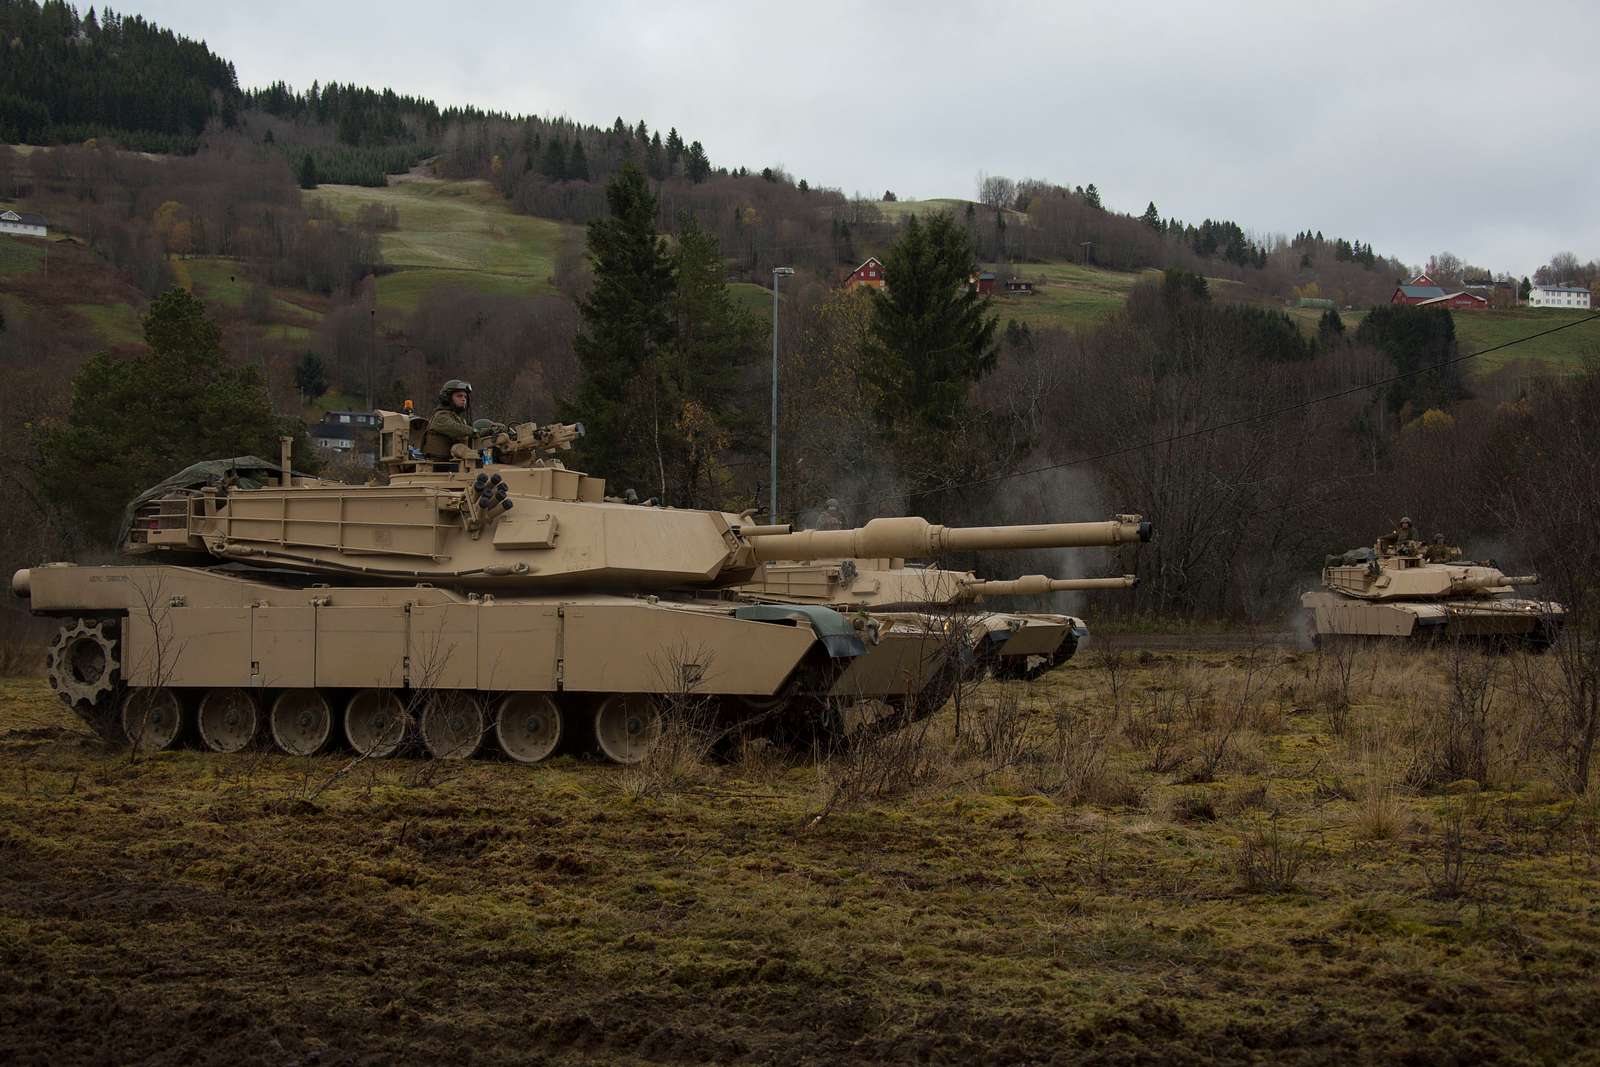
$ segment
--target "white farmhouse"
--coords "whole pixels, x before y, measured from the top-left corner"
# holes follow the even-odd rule
[[[1529,307],[1555,307],[1571,309],[1589,309],[1591,305],[1591,291],[1586,288],[1546,285],[1536,285],[1532,287],[1528,301]]]
[[[7,209],[0,209],[0,234],[38,237],[43,238],[47,236],[47,224],[45,218],[41,215]]]

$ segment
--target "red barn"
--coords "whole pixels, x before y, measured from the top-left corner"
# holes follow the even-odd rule
[[[1421,301],[1418,306],[1442,308],[1447,308],[1453,310],[1482,310],[1488,308],[1490,303],[1486,297],[1464,291],[1460,291],[1429,300]]]
[[[1446,293],[1442,288],[1430,283],[1425,285],[1412,283],[1407,283],[1397,287],[1391,298],[1391,304],[1411,304],[1416,305],[1430,302],[1445,297]]]
[[[886,284],[885,273],[882,263],[875,257],[870,257],[857,268],[845,279],[843,286],[846,290],[852,290],[860,286],[868,286],[880,289],[884,288]]]
[[[996,275],[992,272],[984,271],[972,273],[969,277],[969,290],[982,294],[991,294],[995,291],[996,283]]]

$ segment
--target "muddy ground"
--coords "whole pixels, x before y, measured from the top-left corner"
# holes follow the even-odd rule
[[[1112,660],[1083,656],[1037,684],[988,685],[965,705],[960,739],[949,708],[919,745],[821,763],[752,749],[730,764],[676,763],[632,772],[564,757],[542,767],[208,754],[109,751],[78,732],[37,680],[0,681],[0,1063],[124,1063],[357,1064],[407,1062],[531,1063],[1538,1063],[1595,1062],[1600,1044],[1600,849],[1596,806],[1550,784],[1534,759],[1506,749],[1482,782],[1422,782],[1405,761],[1420,736],[1382,724],[1413,722],[1416,664],[1376,668],[1336,735],[1321,704],[1327,681],[1315,656],[1275,648],[1258,660],[1210,650]]]

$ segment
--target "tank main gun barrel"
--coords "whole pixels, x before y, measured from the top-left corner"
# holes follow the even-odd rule
[[[1451,583],[1451,591],[1460,593],[1481,591],[1510,586],[1519,586],[1537,584],[1539,580],[1538,575],[1524,575],[1508,576],[1496,571],[1483,568],[1472,568],[1472,571]]]
[[[835,558],[929,558],[953,551],[1114,546],[1149,541],[1152,527],[1138,515],[1122,515],[1111,521],[1056,524],[954,528],[930,523],[919,517],[878,518],[857,529],[819,530],[756,538],[751,542],[757,561],[795,560],[800,561]]]
[[[1042,575],[1030,575],[1011,580],[975,581],[964,584],[963,591],[977,597],[1040,595],[1052,592],[1132,588],[1138,582],[1135,575],[1101,578],[1052,579]]]

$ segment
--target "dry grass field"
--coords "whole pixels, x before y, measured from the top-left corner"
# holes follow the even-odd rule
[[[984,684],[924,725],[821,759],[750,747],[726,763],[700,759],[695,739],[675,729],[647,765],[625,770],[564,757],[542,767],[171,753],[139,758],[90,742],[34,678],[0,683],[0,1060],[13,1065],[96,1061],[272,1063],[502,1062],[1559,1063],[1595,1060],[1600,1045],[1600,806],[1569,791],[1563,751],[1527,690],[1553,663],[1470,652],[1244,650],[1085,653],[1037,683]]]

